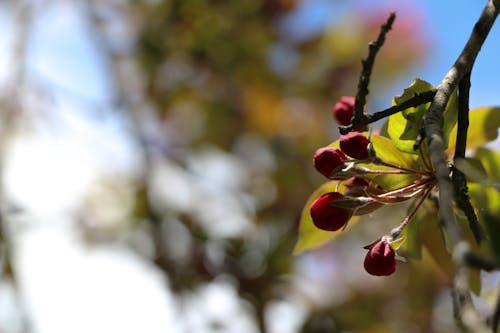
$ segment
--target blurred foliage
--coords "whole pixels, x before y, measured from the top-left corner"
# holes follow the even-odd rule
[[[355,95],[362,59],[367,55],[368,43],[377,36],[380,25],[391,11],[397,11],[399,17],[377,59],[370,89],[370,97],[386,89],[424,56],[430,43],[421,28],[424,22],[418,9],[412,7],[360,6],[357,1],[259,0],[139,0],[134,1],[89,1],[90,6],[102,20],[94,32],[109,37],[104,26],[116,16],[127,25],[124,36],[111,29],[121,41],[108,45],[110,72],[116,71],[127,52],[113,54],[115,45],[132,45],[134,60],[139,66],[139,75],[132,71],[115,76],[117,87],[133,101],[144,97],[144,105],[125,114],[135,126],[136,143],[141,147],[141,177],[126,179],[109,175],[89,193],[78,216],[89,241],[107,242],[125,235],[131,246],[165,273],[168,286],[182,302],[184,295],[195,295],[204,285],[223,280],[232,285],[261,332],[267,332],[271,321],[282,321],[282,317],[270,315],[273,303],[285,302],[305,313],[303,318],[290,318],[298,322],[300,332],[447,332],[438,326],[447,324],[433,311],[440,306],[438,298],[449,283],[446,275],[436,272],[429,243],[419,254],[421,260],[412,260],[399,268],[396,276],[378,280],[365,274],[362,265],[365,241],[373,239],[388,217],[404,216],[404,207],[368,215],[349,226],[352,230],[317,249],[292,256],[303,205],[310,193],[324,181],[313,169],[311,161],[315,150],[337,139],[338,133],[330,111],[341,95]],[[310,9],[323,3],[329,5],[319,10],[332,10],[332,20],[319,25]],[[119,88],[137,80],[136,92]],[[321,235],[309,243],[322,243],[331,235]],[[218,323],[213,323],[209,331],[218,331]],[[301,251],[313,247],[306,242]]]
[[[367,52],[367,43],[377,35],[379,27],[389,13],[386,7],[368,11],[353,9],[314,33],[304,34],[313,18],[300,16],[308,2],[289,0],[253,0],[231,1],[201,0],[133,1],[133,13],[139,22],[140,32],[137,41],[138,58],[144,73],[147,97],[155,106],[160,123],[173,125],[176,136],[166,155],[181,169],[192,170],[197,154],[208,147],[215,147],[242,164],[245,179],[238,189],[254,201],[248,217],[255,226],[227,237],[215,237],[201,221],[194,208],[161,210],[155,207],[151,182],[145,182],[137,197],[136,219],[152,221],[157,250],[155,261],[167,274],[175,291],[182,293],[222,275],[231,276],[240,295],[251,302],[260,330],[266,331],[266,306],[272,301],[302,295],[312,316],[304,321],[302,332],[381,332],[400,331],[405,328],[404,319],[414,322],[409,326],[410,332],[430,332],[433,302],[440,289],[442,278],[433,276],[424,266],[415,273],[389,280],[394,288],[367,290],[360,286],[366,277],[341,279],[349,291],[347,299],[339,304],[316,305],[295,284],[293,275],[300,271],[295,265],[300,258],[291,256],[302,206],[308,195],[322,180],[312,172],[311,160],[314,150],[329,143],[338,136],[329,110],[341,95],[354,95],[361,61]],[[405,20],[398,21],[377,61],[373,94],[383,89],[423,55],[428,43],[420,33],[418,13],[405,10]],[[162,244],[177,238],[165,236],[162,232],[175,233],[176,228],[186,231],[191,245],[184,255],[176,257],[170,253],[175,246]],[[326,247],[304,256],[335,256],[331,248]],[[399,289],[405,289],[405,304],[400,298]],[[197,175],[203,183],[203,169]],[[328,283],[314,287],[328,288]],[[399,302],[402,307],[390,303]]]

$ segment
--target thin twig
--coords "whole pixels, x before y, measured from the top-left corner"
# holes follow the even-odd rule
[[[471,251],[470,251],[466,253],[465,254],[464,260],[468,267],[484,270],[490,272],[494,270],[498,270],[500,268],[497,262],[478,254]]]
[[[471,71],[468,71],[460,81],[458,87],[458,117],[457,126],[456,145],[454,157],[454,163],[458,159],[465,158],[465,154],[467,141],[467,134],[469,123],[469,105],[470,79]],[[465,175],[459,170],[453,167],[452,170],[452,178],[457,206],[464,212],[468,220],[470,228],[472,232],[478,245],[484,237],[484,234],[478,220],[477,216],[471,203],[468,193],[468,188]]]
[[[393,106],[384,110],[371,114],[363,114],[362,119],[356,122],[356,126],[354,126],[354,123],[347,126],[341,126],[339,130],[341,134],[346,134],[354,130],[392,115],[412,107],[418,106],[432,101],[436,93],[436,90],[431,90],[424,92],[420,93],[416,93],[413,97],[399,104]]]
[[[355,100],[353,124],[354,128],[359,128],[359,124],[364,122],[364,107],[366,103],[366,98],[369,93],[369,89],[368,88],[373,67],[376,55],[384,43],[387,34],[391,29],[395,19],[396,15],[393,11],[389,16],[386,22],[382,25],[377,39],[369,43],[369,53],[366,59],[362,59],[362,70],[358,84],[358,88]]]
[[[459,82],[458,93],[458,113],[457,126],[456,145],[454,157],[455,160],[459,158],[464,158],[466,149],[467,139],[467,135],[469,123],[469,102],[470,88],[471,84],[470,81],[471,71],[468,71]]]
[[[429,186],[431,187],[427,188],[410,212],[397,228],[396,228],[391,231],[391,235],[394,239],[399,238],[400,234],[402,233],[404,229],[412,219],[416,213],[419,208],[423,203],[433,188],[433,186]]]

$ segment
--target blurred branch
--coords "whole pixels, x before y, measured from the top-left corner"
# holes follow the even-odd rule
[[[495,307],[492,314],[490,323],[492,330],[492,332],[497,332],[498,327],[500,322],[500,292],[499,292],[496,300]]]

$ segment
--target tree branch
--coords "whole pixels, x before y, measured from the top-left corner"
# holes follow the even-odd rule
[[[454,286],[459,302],[459,308],[462,321],[467,329],[474,332],[490,332],[480,319],[470,299],[470,289],[468,281],[469,269],[466,262],[466,254],[469,250],[469,246],[463,239],[455,220],[453,209],[453,198],[454,191],[446,158],[442,127],[443,119],[443,113],[452,93],[459,83],[471,70],[478,53],[486,38],[499,12],[500,0],[489,0],[474,28],[462,52],[452,67],[439,85],[436,94],[424,120],[424,126],[429,145],[430,156],[435,167],[439,188],[440,216],[444,227],[450,239],[453,248],[454,260],[456,264],[456,271]]]
[[[393,11],[389,16],[386,22],[382,25],[377,39],[369,43],[369,53],[366,59],[362,59],[362,72],[359,79],[357,92],[355,100],[354,111],[353,128],[358,129],[362,123],[365,122],[364,107],[366,103],[366,98],[369,93],[368,87],[369,85],[371,74],[376,55],[384,43],[387,34],[391,29],[395,19],[396,15]]]
[[[469,102],[470,88],[471,84],[470,81],[471,71],[468,71],[459,82],[458,91],[458,115],[457,126],[456,145],[454,157],[455,160],[459,158],[464,158],[465,156],[467,140],[467,134],[469,123]]]
[[[346,134],[354,130],[365,126],[369,124],[390,116],[394,114],[412,107],[418,106],[432,101],[436,93],[436,90],[430,90],[425,92],[420,93],[416,93],[413,97],[407,100],[400,104],[391,107],[373,114],[363,114],[363,119],[357,122],[357,126],[355,128],[353,124],[347,126],[343,126],[339,127],[340,134]]]

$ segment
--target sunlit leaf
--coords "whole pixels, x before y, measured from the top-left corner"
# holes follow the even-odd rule
[[[387,131],[392,140],[394,141],[397,148],[407,153],[418,154],[418,152],[413,149],[415,141],[423,124],[423,117],[430,105],[431,102],[417,106],[409,108],[393,115],[389,117]],[[444,122],[443,129],[443,135],[445,142],[446,146],[449,135],[456,122],[457,112],[457,104],[456,93],[453,93],[444,112],[443,117]],[[415,79],[409,88],[405,89],[402,95],[394,98],[393,105],[397,105],[412,98],[417,94],[434,89],[432,85],[420,79]]]
[[[391,139],[382,136],[372,135],[370,139],[373,148],[378,158],[385,162],[401,167],[414,170],[419,170],[420,168],[417,162],[417,156],[403,152],[399,150]],[[415,180],[415,176],[406,174],[402,174],[400,175],[377,175],[369,177],[383,188],[387,190],[391,190],[397,188],[410,184]],[[367,164],[368,167],[373,170],[391,170],[391,168],[389,167],[372,164]]]
[[[498,129],[500,126],[500,107],[483,107],[479,108],[473,109],[469,111],[469,124],[467,138],[467,149],[476,149],[497,138],[498,134]],[[456,137],[457,127],[455,126],[451,132],[448,153],[451,153],[456,144]]]
[[[430,104],[429,102],[416,107],[409,108],[401,112],[395,114],[389,117],[387,130],[390,137],[395,143],[398,149],[410,153],[415,153],[413,146],[422,125],[422,119]],[[432,85],[420,79],[416,79],[412,83],[409,88],[405,89],[402,95],[394,98],[392,105],[397,105],[415,96],[416,93],[419,93],[434,89]]]
[[[372,135],[370,139],[373,147],[376,153],[376,156],[385,162],[409,169],[418,169],[416,157],[413,155],[400,151],[392,140],[388,138],[381,136],[376,135]]]
[[[298,239],[293,252],[295,254],[299,254],[303,252],[317,247],[336,237],[342,233],[342,229],[337,231],[330,232],[319,229],[314,225],[310,213],[310,207],[314,200],[321,196],[322,194],[338,190],[342,192],[343,188],[343,184],[339,189],[339,182],[335,181],[332,181],[324,184],[311,195],[302,211],[301,216]],[[355,223],[360,217],[353,216],[349,221],[349,225]]]
[[[494,151],[490,149],[485,148],[481,148],[476,151],[474,156],[480,161],[489,178],[493,180],[500,181],[500,154],[498,151]]]

